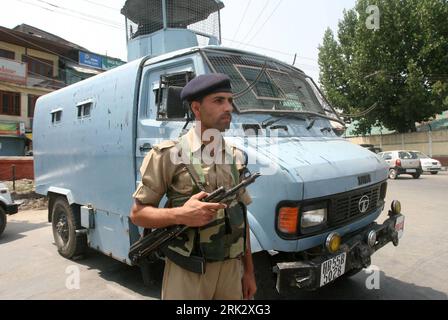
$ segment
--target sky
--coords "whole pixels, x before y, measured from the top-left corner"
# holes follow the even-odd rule
[[[357,0],[223,0],[225,7],[221,13],[223,45],[242,49],[267,55],[292,64],[297,53],[296,66],[315,79],[319,77],[318,56],[318,47],[322,42],[324,32],[329,27],[336,32],[338,23],[343,15],[343,10],[353,8]],[[0,12],[0,25],[9,28],[25,23],[54,34],[88,49],[93,52],[119,58],[126,61],[127,57],[125,29],[125,18],[119,13],[126,0],[2,0],[2,8]]]

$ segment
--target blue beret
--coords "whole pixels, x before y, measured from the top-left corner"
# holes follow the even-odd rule
[[[181,93],[181,100],[191,102],[204,97],[210,94],[221,92],[227,92],[231,93],[232,91],[230,79],[227,75],[223,74],[215,73],[213,74],[201,75],[195,78],[188,83],[183,89]]]

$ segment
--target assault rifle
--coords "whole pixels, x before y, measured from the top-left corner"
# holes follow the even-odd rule
[[[129,252],[129,259],[135,264],[139,265],[141,260],[151,255],[159,249],[168,245],[170,241],[176,238],[190,227],[179,225],[155,230],[132,245]],[[200,201],[212,203],[224,203],[232,199],[241,189],[245,188],[254,183],[256,179],[260,177],[260,172],[255,174],[251,174],[245,177],[242,182],[233,188],[227,191],[224,187],[221,187]]]

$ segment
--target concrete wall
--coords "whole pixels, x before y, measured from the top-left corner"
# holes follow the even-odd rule
[[[381,135],[361,137],[348,138],[348,140],[356,144],[372,144],[381,147],[383,151],[402,150],[414,150],[423,152],[428,155],[437,159],[442,159],[443,162],[448,161],[448,130],[439,130],[441,131],[425,132],[421,132],[402,134],[397,134]],[[444,164],[448,166],[448,163]]]
[[[13,170],[12,168],[15,164],[15,180],[24,179],[29,179],[34,180],[34,176],[33,157],[0,157],[0,181],[13,181]]]

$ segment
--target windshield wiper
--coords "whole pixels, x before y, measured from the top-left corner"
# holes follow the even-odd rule
[[[325,119],[331,121],[337,121],[336,119],[332,119],[328,116],[319,113],[299,112],[301,113],[293,114],[281,114],[273,116],[267,120],[263,121],[261,125],[263,129],[264,129],[271,126],[276,123],[283,120],[284,119],[296,119],[304,121],[309,120],[309,125],[308,123],[307,129],[308,131],[312,129],[314,127],[316,120],[316,118],[320,118]],[[327,130],[330,128],[324,128]]]
[[[314,127],[316,121],[317,120],[313,118],[310,122],[308,126],[307,127],[308,132],[310,130]]]
[[[296,119],[304,121],[306,121],[306,118],[303,117],[303,115],[288,114],[289,115],[280,115],[272,117],[265,121],[261,124],[262,128],[264,129],[273,125],[285,119]]]

